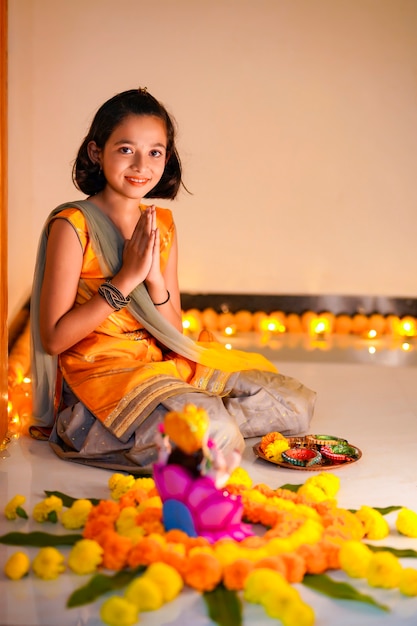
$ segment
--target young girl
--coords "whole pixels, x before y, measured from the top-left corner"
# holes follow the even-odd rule
[[[143,198],[175,198],[182,183],[181,165],[175,144],[175,131],[172,120],[163,105],[144,89],[122,92],[103,104],[96,114],[76,158],[72,177],[75,184],[89,199],[60,205],[48,217],[39,247],[31,305],[34,422],[32,433],[47,433],[53,449],[64,458],[99,466],[139,472],[149,467],[156,457],[155,439],[157,428],[167,411],[180,409],[188,402],[204,407],[210,416],[210,436],[224,453],[244,450],[244,437],[260,436],[274,429],[291,436],[306,431],[312,416],[315,394],[295,380],[277,373],[274,366],[260,355],[227,350],[206,334],[197,343],[182,334],[180,294],[177,275],[177,238],[171,211],[142,203]]]

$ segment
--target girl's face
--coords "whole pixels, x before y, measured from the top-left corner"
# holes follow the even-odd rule
[[[114,129],[106,143],[103,150],[97,150],[97,156],[107,182],[106,189],[110,188],[117,194],[126,198],[140,200],[157,185],[163,174],[167,158],[167,136],[165,124],[159,117],[145,115],[129,115]]]

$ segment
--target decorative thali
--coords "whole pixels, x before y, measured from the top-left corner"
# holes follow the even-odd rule
[[[316,434],[299,437],[289,437],[285,438],[279,433],[268,433],[262,440],[253,446],[254,454],[264,460],[284,468],[311,471],[330,470],[351,464],[361,459],[362,453],[360,449],[343,438],[327,435]],[[288,442],[289,448],[283,450],[278,458],[268,453],[266,449],[268,444],[277,440]]]

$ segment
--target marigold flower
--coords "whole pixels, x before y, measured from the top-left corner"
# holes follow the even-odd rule
[[[318,485],[306,482],[297,490],[297,495],[300,500],[301,498],[306,502],[319,503],[328,500],[329,498],[325,491]]]
[[[51,495],[35,505],[32,513],[33,517],[37,522],[42,523],[46,521],[57,521],[58,515],[61,512],[63,505],[61,498]]]
[[[140,565],[148,565],[153,562],[161,560],[163,549],[160,543],[154,539],[147,537],[145,537],[134,545],[128,556],[128,565],[131,567],[136,567]]]
[[[343,543],[339,552],[339,560],[341,569],[352,578],[362,578],[366,577],[372,553],[370,549],[364,544],[359,541],[354,540],[350,540]]]
[[[238,485],[243,486],[249,489],[252,487],[253,482],[247,471],[241,467],[236,467],[232,472],[227,481],[226,486],[228,487],[231,485]]]
[[[276,556],[268,556],[260,559],[253,565],[257,569],[264,568],[271,569],[279,573],[286,578],[287,576],[287,567],[285,561],[280,554]]]
[[[401,593],[404,595],[412,597],[413,596],[417,596],[417,570],[412,568],[404,568],[401,576],[399,588]]]
[[[214,549],[214,554],[220,563],[224,566],[233,562],[242,556],[242,550],[239,544],[231,540],[226,540],[222,541],[219,541],[215,544]],[[189,555],[195,554],[195,551],[189,551]],[[197,552],[201,553],[202,549]],[[203,551],[207,553],[207,549]]]
[[[396,527],[399,533],[408,537],[417,538],[417,513],[407,508],[403,507],[398,513],[396,520]]]
[[[84,499],[79,499],[74,502],[70,508],[64,511],[61,516],[61,522],[63,526],[67,529],[78,529],[84,527],[88,518],[89,514],[93,507],[91,501]]]
[[[365,505],[363,505],[355,514],[362,523],[364,527],[365,535],[368,539],[375,540],[379,540],[388,536],[389,532],[389,525],[380,512],[375,509]]]
[[[320,544],[318,543],[313,545],[311,544],[303,544],[297,549],[297,553],[305,560],[307,573],[314,574],[318,574],[322,573],[326,571],[328,567],[327,558],[325,553],[322,549]]]
[[[105,601],[101,607],[100,614],[102,621],[110,626],[133,626],[138,621],[138,610],[137,606],[125,598],[117,596],[112,596]]]
[[[32,562],[32,568],[35,574],[40,578],[47,580],[55,579],[65,570],[64,557],[55,547],[42,547]]]
[[[12,580],[19,580],[28,573],[30,566],[30,560],[26,553],[20,552],[22,551],[18,551],[11,555],[5,564],[4,568],[4,572],[6,576]]]
[[[290,448],[288,441],[283,439],[284,440],[278,440],[278,439],[269,443],[268,443],[264,449],[264,455],[269,459],[277,462],[282,461],[282,452]]]
[[[277,594],[281,589],[285,589],[289,586],[286,580],[279,572],[266,568],[255,568],[250,572],[245,581],[244,588],[244,598],[247,602],[262,604],[266,595],[270,592]]]
[[[164,562],[155,562],[149,565],[144,575],[144,577],[153,581],[158,587],[162,593],[163,601],[166,602],[171,601],[177,597],[182,590],[184,585],[183,579],[176,569]]]
[[[135,486],[134,484],[135,489],[142,489],[148,493],[155,489],[155,482],[153,478],[149,477],[139,477],[135,479]]]
[[[254,569],[255,565],[250,559],[238,559],[224,567],[223,576],[223,582],[225,587],[230,590],[242,590],[246,579],[250,572]]]
[[[366,576],[368,584],[374,587],[379,587],[387,589],[398,587],[400,583],[402,575],[402,567],[397,557],[387,551],[380,551],[372,554],[370,559]]]
[[[133,580],[126,589],[124,595],[127,600],[135,605],[139,611],[150,611],[157,610],[164,604],[163,594],[159,585],[149,577],[142,576]]]
[[[5,517],[9,520],[15,520],[19,516],[23,517],[27,517],[26,513],[22,507],[26,500],[25,496],[17,494],[5,505],[4,511]]]
[[[322,490],[328,499],[333,499],[339,491],[340,487],[340,478],[337,476],[329,472],[321,472],[321,473],[311,476],[305,481],[305,484],[316,486]]]
[[[73,546],[68,557],[68,564],[72,571],[79,575],[90,574],[96,571],[98,566],[101,564],[104,550],[96,541],[88,539],[82,539]]]
[[[311,606],[302,601],[294,602],[289,604],[284,611],[281,619],[283,626],[313,626],[315,622],[315,613]]]
[[[166,414],[164,420],[164,429],[165,433],[181,450],[187,454],[192,454],[201,448],[209,425],[209,419],[207,413],[203,408],[199,408],[189,402],[184,406],[182,411],[171,411]]]
[[[286,538],[277,537],[271,539],[268,543],[266,547],[267,554],[271,556],[274,556],[291,551],[292,547],[290,540]]]
[[[122,495],[120,497],[118,502],[121,509],[128,507],[135,507],[139,506],[143,502],[147,500],[149,496],[149,494],[145,489],[141,488],[132,488]]]
[[[219,561],[215,556],[207,554],[197,554],[189,557],[184,574],[185,582],[191,587],[199,591],[211,591],[219,584],[222,578],[222,567]]]
[[[108,482],[108,486],[111,493],[111,497],[115,500],[119,500],[121,496],[131,489],[135,486],[135,478],[131,475],[124,475],[120,473],[115,473],[109,478]]]
[[[274,591],[270,589],[264,595],[262,603],[266,612],[271,618],[280,620],[284,624],[290,626],[304,626],[309,623],[304,617],[305,621],[294,621],[295,615],[298,618],[302,617],[302,612],[299,607],[304,604],[301,599],[299,592],[289,584],[285,582]]]
[[[99,542],[103,549],[103,567],[116,571],[123,569],[127,563],[129,554],[132,548],[132,542],[130,538],[121,536],[116,532],[112,530],[109,530],[101,536]]]
[[[281,557],[285,564],[286,568],[286,578],[289,583],[297,583],[302,581],[306,572],[306,564],[305,560],[301,555],[294,552],[290,552],[286,553],[282,553]]]

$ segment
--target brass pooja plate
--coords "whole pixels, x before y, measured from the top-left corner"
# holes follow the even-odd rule
[[[318,462],[312,465],[303,466],[284,461],[276,461],[265,456],[260,447],[261,442],[259,442],[253,446],[253,450],[256,456],[268,462],[287,469],[307,471],[316,471],[331,470],[340,467],[344,467],[356,462],[361,458],[362,454],[361,450],[356,446],[349,443],[349,444],[355,451],[355,456],[347,458],[343,461],[330,459],[322,455],[322,459]],[[291,438],[287,438],[290,444],[290,448],[308,448],[307,444],[306,437]],[[320,448],[320,446],[311,446],[312,449],[316,450]]]

